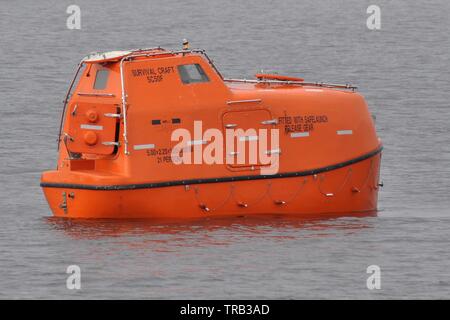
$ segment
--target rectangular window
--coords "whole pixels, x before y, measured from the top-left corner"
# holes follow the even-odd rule
[[[209,78],[208,77],[202,68],[199,64],[189,64],[187,65],[180,65],[179,64],[178,69],[181,79],[184,84],[197,83],[205,82],[209,82]]]
[[[109,70],[105,69],[101,69],[103,70],[97,70],[94,85],[94,89],[98,90],[102,90],[106,88],[109,72]]]

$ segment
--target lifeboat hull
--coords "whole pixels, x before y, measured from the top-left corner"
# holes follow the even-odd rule
[[[47,200],[54,215],[58,217],[77,218],[107,218],[120,219],[124,218],[155,219],[191,219],[209,217],[240,216],[275,214],[295,216],[324,216],[337,214],[341,215],[373,212],[377,210],[377,204],[381,150],[377,150],[374,154],[354,163],[330,170],[318,168],[317,173],[299,172],[297,177],[294,173],[290,176],[237,181],[198,183],[162,186],[159,184],[147,185],[96,186],[76,185],[43,182],[42,186]]]
[[[64,100],[58,140],[58,157],[56,169],[44,172],[40,183],[52,212],[57,217],[80,218],[109,218],[188,219],[192,218],[280,214],[304,216],[342,215],[376,211],[382,143],[376,133],[374,120],[363,97],[350,85],[304,82],[301,78],[260,73],[255,80],[224,78],[203,50],[169,51],[159,48],[90,55],[80,63]]]

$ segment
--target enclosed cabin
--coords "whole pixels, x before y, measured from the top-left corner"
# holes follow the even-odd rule
[[[129,168],[122,163],[121,156],[145,154],[156,152],[165,159],[156,161],[166,161],[170,147],[170,132],[181,126],[189,128],[194,120],[201,118],[204,110],[223,103],[230,95],[230,91],[223,81],[222,77],[203,50],[166,51],[159,48],[131,51],[117,51],[87,56],[80,64],[75,77],[70,87],[61,121],[59,145],[60,155],[60,167],[67,167],[73,170],[86,170],[93,169],[124,174]]]
[[[131,181],[157,181],[259,174],[269,164],[252,161],[249,155],[252,144],[259,142],[260,137],[248,130],[258,133],[262,130],[279,130],[279,140],[275,146],[271,141],[267,141],[265,153],[279,156],[279,172],[294,172],[319,168],[347,161],[373,151],[381,145],[376,135],[374,124],[363,97],[355,92],[353,86],[318,83],[307,83],[302,79],[276,75],[258,75],[256,79],[224,79],[212,62],[203,50],[166,51],[160,48],[114,52],[91,55],[82,60],[68,93],[62,118],[59,143],[60,156],[57,169],[67,170],[75,174],[88,172],[104,182],[121,177]],[[223,150],[219,157],[223,160],[215,166],[203,166],[204,160],[192,159],[190,166],[178,166],[174,164],[172,152],[179,142],[172,135],[178,129],[185,129],[192,134],[184,151],[194,154],[196,148],[206,148],[214,139],[205,138],[199,130],[214,129],[226,135],[227,130],[242,130],[233,138],[244,145],[243,150]],[[247,155],[243,162],[236,161],[242,153]],[[201,129],[195,127],[201,121]]]

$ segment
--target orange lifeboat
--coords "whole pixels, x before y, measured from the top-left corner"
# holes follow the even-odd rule
[[[255,79],[225,79],[203,50],[169,51],[155,48],[92,54],[82,60],[67,93],[62,114],[58,144],[59,155],[56,169],[42,173],[41,185],[53,214],[58,217],[81,218],[156,218],[170,219],[277,214],[302,216],[364,213],[376,211],[382,146],[364,98],[350,85],[305,82],[302,78],[269,74],[257,74]]]

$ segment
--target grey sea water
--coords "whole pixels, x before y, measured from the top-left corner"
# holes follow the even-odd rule
[[[450,129],[450,39],[450,4],[447,0],[419,1],[378,0],[310,1],[291,0],[163,1],[28,1],[0,1],[0,298],[273,298],[302,299],[306,298],[371,299],[402,298],[450,298]],[[378,217],[338,218],[325,220],[255,219],[213,220],[172,224],[143,221],[65,221],[52,218],[39,186],[40,172],[56,166],[56,138],[63,98],[76,64],[88,52],[156,46],[179,48],[183,38],[188,38],[192,46],[205,48],[226,77],[251,77],[261,69],[303,77],[310,81],[348,82],[359,86],[377,120],[378,132],[385,145],[382,166],[382,179],[385,185],[380,194]],[[66,267],[73,264],[80,265],[82,274],[80,291],[66,289]],[[75,3],[81,7],[81,30],[66,29],[66,7]],[[381,30],[371,31],[366,28],[367,8],[371,3],[381,7]],[[366,267],[375,264],[381,267],[381,290],[368,290]]]

